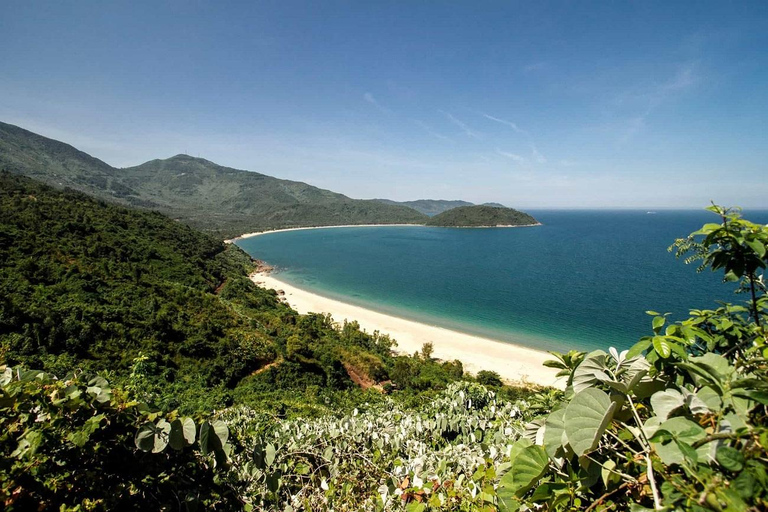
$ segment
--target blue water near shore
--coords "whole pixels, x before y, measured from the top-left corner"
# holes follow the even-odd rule
[[[544,225],[530,228],[462,229],[419,227],[361,227],[290,231],[243,239],[237,244],[254,257],[266,261],[280,269],[279,278],[296,286],[335,299],[417,321],[544,350],[590,349],[611,346],[626,348],[650,331],[650,319],[645,310],[673,313],[673,318],[684,318],[689,308],[715,308],[717,300],[740,301],[742,297],[733,295],[733,286],[721,283],[720,275],[707,271],[697,275],[695,265],[687,265],[666,250],[673,241],[699,228],[702,224],[719,220],[713,214],[701,211],[659,211],[653,215],[642,211],[529,211]],[[755,222],[768,223],[768,211],[745,212],[745,217]]]

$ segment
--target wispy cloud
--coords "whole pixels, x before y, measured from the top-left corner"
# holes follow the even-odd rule
[[[475,131],[465,124],[465,123],[458,119],[448,112],[441,110],[438,111],[446,116],[451,122],[457,126],[469,137],[477,139],[480,139],[481,137],[480,133]]]
[[[629,91],[621,95],[613,102],[617,105],[630,104],[640,108],[640,113],[632,116],[626,121],[624,132],[620,138],[621,143],[626,142],[645,127],[647,118],[658,108],[674,95],[689,89],[697,84],[700,78],[696,72],[696,62],[690,62],[679,66],[671,77],[663,82],[652,85],[640,91]]]
[[[482,116],[488,119],[507,126],[511,128],[518,133],[525,134],[527,135],[527,132],[519,127],[516,123],[493,116],[485,113],[481,113]]]
[[[384,106],[376,100],[372,93],[366,92],[363,96],[364,100],[374,106],[383,113],[390,114],[393,112],[390,109]]]
[[[452,141],[452,139],[446,136],[436,132],[430,127],[425,123],[419,120],[413,120],[419,126],[426,132],[431,135],[439,139],[447,141]]]
[[[496,153],[500,155],[515,161],[516,162],[521,163],[525,161],[525,158],[519,155],[501,150],[497,148]]]
[[[536,163],[542,164],[547,162],[547,159],[540,153],[535,144],[531,142],[531,146],[532,158]]]

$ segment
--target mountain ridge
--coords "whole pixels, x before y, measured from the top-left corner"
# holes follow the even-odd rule
[[[155,159],[133,167],[116,168],[66,143],[39,135],[20,127],[0,122],[0,169],[34,178],[60,188],[71,188],[118,204],[156,210],[177,220],[226,238],[259,229],[313,226],[317,225],[423,223],[427,217],[413,209],[400,205],[389,205],[370,200],[355,199],[301,182],[280,179],[257,172],[229,168],[204,159],[182,154],[166,159]]]
[[[165,159],[153,159],[135,166],[117,168],[66,143],[48,138],[17,126],[0,122],[0,169],[30,177],[59,188],[70,188],[119,205],[154,210],[193,227],[227,239],[246,233],[266,230],[302,227],[379,224],[428,224],[430,218],[456,208],[479,206],[463,200],[422,200],[401,202],[384,199],[354,199],[342,194],[297,181],[282,179],[255,171],[227,167],[203,158],[181,153]],[[479,218],[472,221],[482,225],[483,220]],[[491,225],[494,220],[489,218],[486,223]],[[503,206],[496,203],[485,203],[494,206]]]

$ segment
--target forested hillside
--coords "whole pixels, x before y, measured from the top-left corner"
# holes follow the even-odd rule
[[[470,206],[474,204],[472,203],[460,200],[439,200],[423,199],[419,200],[398,202],[386,199],[375,199],[385,204],[402,205],[412,208],[430,217],[451,209],[462,206]]]
[[[430,226],[451,227],[482,227],[535,225],[539,222],[528,214],[511,208],[482,205],[475,206],[464,206],[451,209],[437,215],[429,219],[426,224]]]
[[[224,167],[203,159],[180,155],[164,160],[152,160],[136,167],[117,169],[64,143],[49,139],[12,125],[0,123],[0,170],[29,176],[58,187],[68,187],[120,204],[156,210],[199,229],[227,238],[262,229],[305,226],[361,224],[423,223],[428,217],[406,206],[386,204],[373,200],[358,200],[300,182],[279,179],[259,173]]]
[[[165,399],[186,409],[217,408],[280,389],[314,386],[330,391],[354,388],[351,372],[373,383],[386,380],[396,367],[390,351],[391,339],[359,332],[353,324],[336,329],[326,316],[301,316],[280,301],[274,292],[253,285],[247,274],[253,269],[252,259],[238,248],[155,213],[118,207],[72,191],[59,191],[21,176],[0,173],[0,353],[7,362],[63,374],[75,368],[110,371],[119,380],[129,374],[136,358],[143,355],[149,388],[162,387]],[[440,370],[431,377],[438,383],[456,378]],[[400,382],[405,388],[413,384],[401,369]],[[416,386],[431,387],[429,379]]]

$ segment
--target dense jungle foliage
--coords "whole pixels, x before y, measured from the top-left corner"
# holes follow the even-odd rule
[[[462,372],[422,358],[393,357],[389,337],[361,332],[356,324],[336,325],[324,315],[300,315],[281,302],[275,292],[255,286],[247,276],[254,266],[250,257],[237,248],[155,213],[118,207],[73,191],[59,191],[21,176],[0,173],[0,355],[10,366],[19,364],[63,376],[74,368],[108,372],[110,380],[118,384],[128,375],[135,359],[142,355],[144,391],[160,394],[159,403],[189,412],[216,409],[238,403],[262,402],[265,407],[287,413],[295,409],[324,411],[361,394],[352,377],[371,385],[394,378],[400,389],[437,389],[462,376]],[[313,400],[298,399],[285,391],[310,389]]]
[[[689,320],[669,324],[665,315],[649,310],[652,333],[629,350],[558,353],[548,365],[559,369],[567,389],[529,392],[503,386],[491,371],[467,380],[460,363],[434,361],[429,344],[412,356],[394,356],[389,337],[361,332],[356,324],[336,325],[325,315],[299,315],[246,278],[253,264],[242,252],[156,214],[121,209],[69,191],[59,192],[23,178],[5,175],[0,177],[0,359],[0,500],[6,510],[366,510],[422,512],[444,510],[647,510],[756,511],[768,509],[768,346],[765,327],[768,299],[762,273],[768,263],[768,227],[742,220],[738,213],[712,206],[720,220],[675,243],[671,250],[738,283],[745,303],[691,311]]]

